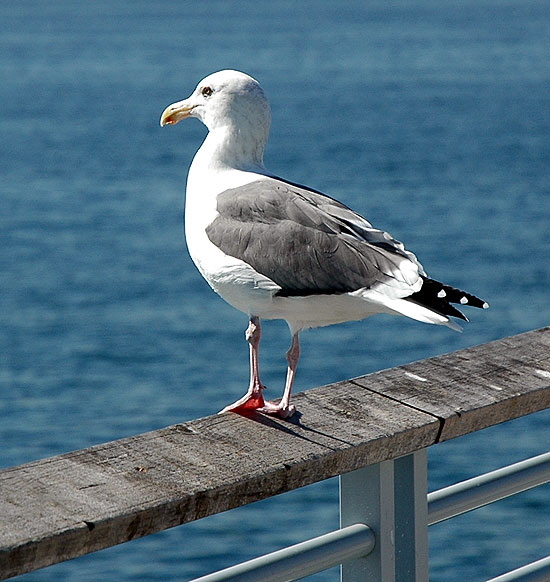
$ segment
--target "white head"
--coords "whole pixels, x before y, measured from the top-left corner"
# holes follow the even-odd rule
[[[242,72],[231,70],[224,70],[212,74],[203,79],[188,98],[168,106],[162,114],[160,121],[161,126],[173,124],[189,117],[196,117],[206,125],[210,133],[207,141],[215,142],[216,147],[211,149],[210,154],[225,158],[229,157],[242,163],[262,164],[263,152],[268,137],[271,117],[269,104],[262,88],[256,80]]]

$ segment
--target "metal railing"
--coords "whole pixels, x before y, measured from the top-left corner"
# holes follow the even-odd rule
[[[340,497],[341,529],[196,579],[191,582],[290,582],[341,564],[341,582],[428,582],[428,526],[459,515],[550,481],[550,452],[514,464],[427,494],[427,473],[426,448],[404,457],[370,466],[340,476]],[[550,582],[550,556],[544,558],[492,579],[487,582]]]

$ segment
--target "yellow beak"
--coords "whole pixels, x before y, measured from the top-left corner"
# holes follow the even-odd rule
[[[161,127],[168,125],[176,124],[183,119],[190,117],[195,105],[191,104],[186,100],[170,104],[163,112],[160,119],[160,123]]]

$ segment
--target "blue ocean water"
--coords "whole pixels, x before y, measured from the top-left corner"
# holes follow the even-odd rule
[[[98,0],[94,2],[21,0],[0,3],[1,192],[0,197],[0,467],[6,467],[212,414],[242,394],[247,381],[246,317],[223,303],[208,289],[186,254],[182,218],[186,171],[206,131],[196,120],[162,130],[157,121],[166,104],[187,96],[204,75],[223,68],[243,69],[261,81],[272,102],[273,126],[265,160],[272,171],[337,197],[407,244],[432,276],[475,293],[492,303],[490,311],[469,313],[471,320],[463,334],[388,316],[305,333],[297,386],[300,390],[548,325],[550,182],[550,4],[532,0],[467,0],[461,3],[360,1],[195,2]],[[329,481],[27,575],[25,581],[185,580],[338,527],[337,480]],[[434,581],[483,580],[549,553],[548,488],[539,488],[430,529],[431,576]],[[546,411],[430,449],[430,490],[547,450],[549,415]],[[265,324],[262,359],[264,381],[277,395],[283,383],[288,333],[284,322]],[[317,582],[337,580],[337,570],[310,577]]]

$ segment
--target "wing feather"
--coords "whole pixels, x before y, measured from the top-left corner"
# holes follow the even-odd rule
[[[424,272],[416,257],[388,234],[375,228],[365,219],[341,203],[320,193],[277,179],[267,178],[220,193],[217,203],[218,216],[207,229],[208,238],[224,252],[249,264],[258,272],[274,281],[281,289],[277,294],[287,296],[353,292],[358,290],[379,288],[393,297],[406,297],[419,290],[422,284],[420,275]]]

